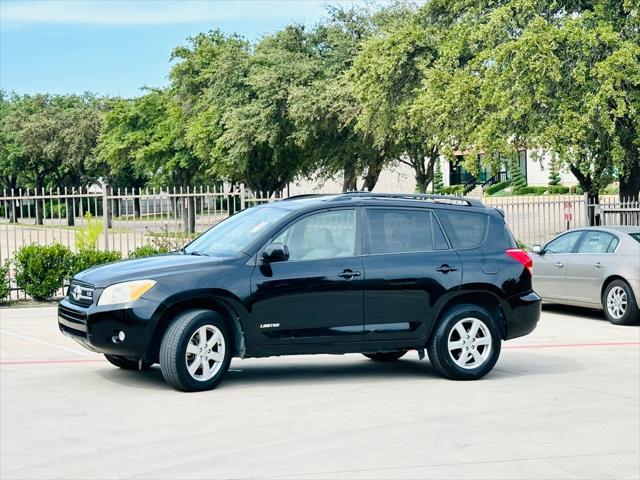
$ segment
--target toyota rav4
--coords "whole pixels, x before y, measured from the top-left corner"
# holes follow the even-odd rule
[[[224,376],[232,358],[315,353],[361,353],[372,360],[385,362],[397,360],[410,350],[417,350],[422,358],[425,348],[434,369],[450,379],[479,379],[491,371],[500,356],[501,342],[530,333],[539,321],[541,300],[532,289],[532,260],[525,251],[518,249],[500,211],[475,200],[455,197],[366,193],[300,196],[244,210],[215,225],[178,252],[109,264],[82,271],[71,280],[67,296],[59,303],[58,318],[60,330],[90,350],[104,354],[107,360],[122,369],[145,369],[158,362],[164,378],[171,386],[184,391],[208,390],[216,386]]]

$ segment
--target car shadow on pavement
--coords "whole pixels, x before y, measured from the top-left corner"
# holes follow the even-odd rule
[[[245,362],[235,358],[220,387],[263,384],[304,383],[334,383],[342,381],[369,380],[374,379],[378,382],[391,381],[404,378],[440,378],[426,360],[404,359],[388,363],[380,363],[365,359],[360,362],[347,361],[343,364],[332,363],[328,364],[320,360],[314,363],[313,356],[303,356],[299,363],[288,362],[281,364],[258,365],[253,358]],[[97,370],[96,374],[107,380],[127,387],[149,389],[169,389],[163,378],[159,366],[156,365],[149,370],[140,372],[109,368]]]
[[[448,381],[438,375],[428,361],[409,358],[387,363],[379,363],[364,359],[360,362],[354,362],[351,358],[343,364],[334,362],[328,363],[319,359],[314,363],[313,356],[300,356],[299,362],[289,360],[278,365],[271,361],[267,364],[257,364],[255,359],[241,360],[236,358],[219,388],[232,388],[261,385],[309,384],[369,381],[374,380],[381,383],[409,379]],[[534,353],[519,351],[505,352],[492,372],[483,381],[500,380],[525,376],[564,374],[579,371],[583,369],[576,361],[568,360],[566,356],[556,355],[539,352]],[[121,370],[116,368],[105,368],[95,372],[106,380],[130,388],[162,390],[170,389],[163,379],[159,366],[155,365],[150,370],[141,372]]]
[[[570,306],[557,304],[548,304],[544,303],[542,307],[542,311],[564,315],[575,318],[595,320],[609,323],[602,311],[595,309],[574,306]]]

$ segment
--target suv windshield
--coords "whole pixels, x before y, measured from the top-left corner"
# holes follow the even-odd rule
[[[184,248],[184,253],[198,255],[225,256],[236,256],[252,242],[267,227],[274,224],[291,211],[287,209],[269,206],[267,207],[249,208],[238,213],[211,228],[193,241]]]

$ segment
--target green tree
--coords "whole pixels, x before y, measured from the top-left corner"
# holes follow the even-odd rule
[[[378,146],[393,145],[398,152],[397,161],[406,164],[414,170],[417,187],[420,192],[425,193],[428,185],[433,180],[434,166],[448,133],[435,122],[436,116],[432,111],[426,116],[416,109],[419,88],[438,58],[439,49],[433,29],[425,27],[419,14],[409,9],[398,21],[392,23],[379,34],[365,41],[351,71],[351,77],[355,91],[363,106],[363,113],[358,120],[358,127],[363,131],[370,133]]]
[[[560,173],[559,175],[557,161],[555,157],[554,157],[551,162],[548,183],[549,186],[556,186],[560,184],[561,180]]]
[[[592,201],[597,203],[599,191],[616,175],[620,178],[622,195],[637,197],[640,186],[640,166],[637,128],[640,109],[640,49],[637,3],[620,0],[597,0],[586,2],[512,0],[490,3],[473,0],[434,0],[423,6],[423,14],[445,25],[447,33],[440,45],[443,60],[432,77],[440,84],[443,102],[455,106],[462,129],[458,136],[460,143],[474,149],[507,153],[519,147],[543,148],[557,153],[562,164],[570,169]]]

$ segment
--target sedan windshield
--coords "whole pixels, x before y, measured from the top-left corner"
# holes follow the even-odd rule
[[[224,256],[235,256],[248,247],[255,238],[290,212],[288,209],[270,206],[268,207],[256,207],[247,209],[240,212],[213,227],[197,238],[183,249],[183,253],[197,255]]]
[[[633,238],[640,243],[640,232],[635,232],[633,233],[628,234]]]

